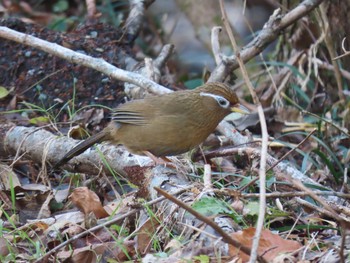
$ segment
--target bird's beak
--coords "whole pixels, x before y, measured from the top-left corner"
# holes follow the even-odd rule
[[[234,112],[246,115],[249,114],[250,114],[250,112],[247,108],[242,105],[239,104],[239,105],[232,107],[231,106],[231,111]]]

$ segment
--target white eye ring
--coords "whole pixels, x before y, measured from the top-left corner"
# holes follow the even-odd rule
[[[204,96],[211,97],[215,99],[219,105],[221,107],[226,109],[229,108],[230,104],[230,102],[226,99],[223,97],[219,95],[215,95],[210,93],[201,92],[200,95],[200,96]]]

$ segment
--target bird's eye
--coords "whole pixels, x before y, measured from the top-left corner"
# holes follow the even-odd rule
[[[224,98],[220,96],[217,96],[216,99],[219,105],[224,108],[228,108],[230,103],[229,102],[229,101]]]
[[[230,105],[230,102],[228,100],[221,96],[208,93],[201,92],[200,95],[201,96],[210,97],[216,100],[219,105],[223,108],[228,109]]]

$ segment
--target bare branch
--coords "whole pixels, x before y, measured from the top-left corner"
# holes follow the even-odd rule
[[[219,34],[222,30],[222,28],[220,27],[214,27],[211,32],[211,42],[213,54],[215,59],[216,65],[220,65],[222,62],[222,58],[220,45],[219,38]]]
[[[263,51],[265,47],[276,39],[287,27],[296,22],[296,21],[309,13],[323,2],[323,0],[305,0],[289,12],[283,15],[278,10],[273,14],[259,33],[253,40],[244,47],[242,49],[240,53],[241,60],[245,63]],[[234,55],[233,58],[227,61],[224,61],[216,67],[208,81],[223,81],[227,76],[231,72],[239,67],[239,63]]]
[[[126,33],[128,41],[132,42],[137,37],[142,25],[145,9],[145,4],[143,0],[129,0],[130,11],[127,19],[125,24],[126,28]]]
[[[96,70],[103,73],[112,78],[127,82],[129,82],[141,87],[145,88],[152,93],[158,94],[162,94],[171,92],[170,90],[146,78],[141,75],[118,68],[108,63],[104,60],[99,58],[95,58],[87,55],[76,52],[64,47],[57,44],[42,40],[33,36],[21,33],[6,27],[0,26],[0,37],[37,48],[48,53],[53,55],[64,59],[70,62],[85,66]]]
[[[227,18],[227,14],[224,5],[223,0],[220,0],[220,6],[223,18],[223,22],[226,30],[230,39],[233,49],[236,55],[236,59],[239,65],[242,75],[247,86],[249,90],[255,104],[257,106],[262,134],[261,159],[260,157],[259,177],[260,179],[259,184],[260,188],[259,203],[259,212],[257,224],[252,246],[249,262],[254,263],[258,256],[258,251],[259,243],[265,219],[266,207],[266,171],[265,169],[267,160],[268,138],[268,134],[266,121],[263,109],[258,97],[250,80],[239,50],[237,43],[235,39]]]

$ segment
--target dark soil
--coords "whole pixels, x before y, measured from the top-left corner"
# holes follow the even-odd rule
[[[84,106],[100,104],[112,108],[116,107],[124,98],[122,83],[92,69],[74,64],[34,48],[6,40],[0,40],[0,85],[11,91],[10,95],[0,101],[0,111],[17,110],[27,107],[20,103],[26,101],[45,109],[55,105],[51,112],[55,114],[62,112],[58,117],[58,121],[68,121],[67,107],[78,109]],[[34,24],[27,24],[17,19],[0,19],[0,26],[5,26],[18,31],[67,47],[71,49],[94,57],[101,58],[118,67],[124,68],[124,59],[131,56],[131,45],[123,40],[123,36],[120,30],[109,25],[94,21],[90,21],[69,33],[62,33],[50,30]],[[31,113],[31,117],[35,117],[36,113]]]

